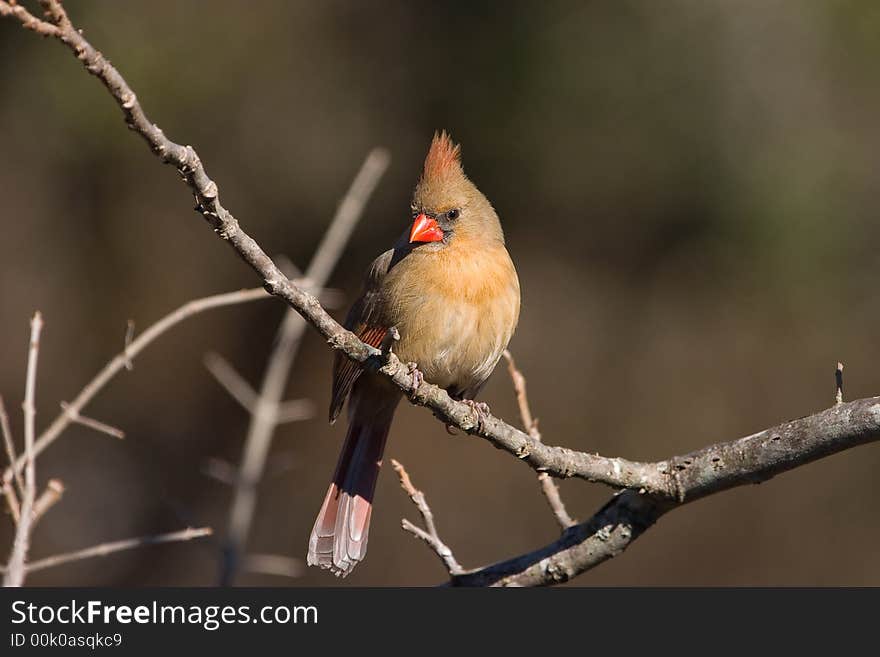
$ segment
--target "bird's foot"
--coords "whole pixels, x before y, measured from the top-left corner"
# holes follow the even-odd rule
[[[422,373],[418,368],[417,363],[413,362],[408,362],[406,365],[412,378],[412,392],[415,392],[424,381],[424,377]]]
[[[470,399],[461,400],[470,407],[474,415],[476,423],[480,425],[484,423],[488,415],[491,414],[489,406],[485,402],[480,402]]]

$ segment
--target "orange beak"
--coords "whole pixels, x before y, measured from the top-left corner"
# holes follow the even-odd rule
[[[410,233],[409,242],[433,242],[443,240],[444,236],[442,229],[434,219],[424,214],[419,214],[414,221]]]

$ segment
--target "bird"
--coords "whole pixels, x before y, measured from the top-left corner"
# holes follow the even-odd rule
[[[487,408],[473,400],[495,368],[517,326],[520,308],[520,283],[507,248],[498,215],[487,198],[465,174],[461,162],[461,150],[445,130],[434,134],[412,197],[410,223],[395,245],[372,262],[360,295],[348,313],[343,326],[368,344],[379,349],[392,329],[396,330],[393,352],[424,380],[446,389],[452,398],[470,403],[479,414]],[[329,418],[332,425],[348,399],[348,429],[336,468],[310,536],[307,562],[345,577],[365,558],[375,489],[388,433],[402,392],[382,375],[365,371],[338,351],[335,357]]]

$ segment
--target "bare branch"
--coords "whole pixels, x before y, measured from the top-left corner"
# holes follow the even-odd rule
[[[14,443],[4,402],[2,396],[0,396],[0,430],[2,430],[5,448],[10,466],[16,463],[16,457]],[[20,471],[15,470],[15,481],[18,488],[18,495],[24,496],[24,483]],[[4,481],[4,486],[10,482]]]
[[[568,580],[621,553],[662,515],[670,510],[710,495],[743,485],[760,483],[786,471],[835,453],[880,439],[880,396],[836,405],[822,412],[782,424],[732,442],[718,444],[656,464],[659,469],[673,477],[678,493],[674,499],[632,490],[625,491],[616,496],[588,521],[569,528],[560,539],[533,552],[467,573],[453,579],[453,584],[467,586],[504,585],[530,586],[552,584]]]
[[[521,418],[524,427],[531,437],[538,442],[542,442],[542,437],[538,428],[538,421],[532,415],[528,399],[525,377],[517,367],[514,359],[509,350],[504,350],[504,356],[508,363],[508,370],[515,390]],[[563,501],[557,483],[545,472],[539,472],[537,477],[543,493],[558,523],[563,530],[576,524],[575,520],[569,515]]]
[[[40,4],[43,8],[46,15],[52,23],[63,28],[70,28],[70,21],[60,1],[61,0],[40,0]]]
[[[588,521],[571,527],[556,541],[533,552],[462,574],[452,579],[452,586],[542,586],[561,583],[620,554],[675,503],[668,501],[658,501],[655,497],[631,491],[624,491],[616,496]]]
[[[253,412],[256,405],[256,393],[250,385],[226,359],[214,352],[210,352],[204,355],[204,365],[222,387],[248,412]]]
[[[401,487],[411,499],[421,514],[427,530],[433,535],[437,535],[437,531],[435,525],[432,512],[422,491],[415,488],[407,472],[402,464],[398,461],[394,459],[390,459],[393,468],[398,475]]]
[[[2,492],[7,502],[7,506],[13,519],[14,524],[18,525],[20,518],[20,505],[15,491],[11,483],[4,483],[2,486]]]
[[[31,330],[26,378],[25,395],[23,406],[25,429],[25,487],[20,509],[20,515],[4,580],[4,586],[22,586],[25,578],[25,563],[30,543],[30,534],[33,523],[36,494],[35,455],[34,445],[35,439],[35,404],[37,364],[39,352],[39,343],[43,322],[40,312],[36,312],[31,322]]]
[[[47,487],[35,502],[33,512],[33,521],[34,525],[45,515],[52,506],[59,502],[65,490],[63,483],[57,479],[52,479],[47,483]]]
[[[198,538],[212,535],[213,531],[210,527],[190,528],[183,530],[155,536],[148,536],[104,543],[88,548],[58,555],[35,561],[28,564],[26,570],[30,573],[86,559],[105,556],[119,552],[146,546],[166,543],[187,541]]]
[[[306,326],[303,316],[289,309],[277,332],[246,437],[234,498],[230,509],[227,540],[221,572],[221,584],[232,584],[238,565],[238,557],[243,551],[249,533],[257,498],[257,485],[263,474],[274,431],[280,420],[280,406],[293,362]],[[305,273],[305,278],[319,289],[325,285],[369,199],[391,160],[386,150],[374,149],[368,155],[338,208]],[[224,216],[238,224],[219,204],[215,197],[214,201],[217,218]],[[263,254],[267,264],[277,272],[275,265]],[[316,308],[324,312],[316,300],[312,299]],[[236,235],[244,235],[240,228],[236,228]],[[257,250],[257,244],[248,238]]]
[[[122,439],[126,436],[123,431],[110,425],[88,417],[81,415],[75,410],[70,410],[70,405],[66,402],[61,402],[60,405],[63,410],[69,413],[72,422],[92,429],[101,433],[104,433],[118,439]]]
[[[399,476],[401,486],[415,504],[423,519],[427,531],[416,526],[407,519],[402,519],[401,524],[402,528],[422,540],[434,551],[444,564],[450,575],[455,576],[464,571],[456,560],[451,550],[439,537],[435,524],[432,512],[427,502],[423,492],[415,488],[403,465],[398,461],[391,459],[392,466]]]
[[[51,36],[55,37],[59,36],[60,32],[57,26],[37,18],[30,13],[22,6],[13,1],[9,2],[0,0],[0,17],[5,17],[12,16],[19,20],[24,28],[31,30],[43,36]]]
[[[134,320],[128,319],[126,326],[126,330],[124,338],[124,346],[123,353],[125,360],[124,365],[126,370],[132,371],[133,365],[129,351],[134,334],[135,324]]]

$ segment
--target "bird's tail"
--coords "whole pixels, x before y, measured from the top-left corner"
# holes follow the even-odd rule
[[[373,497],[386,441],[396,404],[390,406],[386,403],[383,408],[364,413],[357,406],[350,411],[350,420],[346,439],[338,461],[334,476],[316,520],[310,538],[307,563],[331,570],[334,574],[345,577],[366,555]]]

